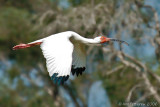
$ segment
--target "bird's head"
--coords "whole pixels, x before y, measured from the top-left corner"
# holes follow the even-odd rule
[[[124,44],[129,45],[128,43],[122,40],[112,38],[108,38],[104,36],[99,36],[93,39],[95,40],[100,43],[102,43],[100,44],[106,43],[110,41],[118,42],[122,43],[126,43]]]

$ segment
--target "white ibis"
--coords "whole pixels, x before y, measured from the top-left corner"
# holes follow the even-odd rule
[[[13,50],[21,49],[30,47],[38,45],[40,45],[41,48],[44,56],[46,59],[46,63],[47,69],[51,78],[51,80],[55,83],[62,84],[68,79],[71,72],[72,72],[73,76],[76,72],[77,77],[80,73],[81,76],[84,71],[85,71],[86,61],[86,52],[85,47],[84,49],[85,44],[101,44],[105,43],[109,41],[116,41],[124,43],[128,45],[128,43],[124,41],[116,39],[110,38],[108,38],[104,36],[99,36],[92,39],[85,38],[76,33],[72,31],[65,31],[67,32],[63,32],[49,36],[45,38],[26,44],[20,44],[13,47]]]

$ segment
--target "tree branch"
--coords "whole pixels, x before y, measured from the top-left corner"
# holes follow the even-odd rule
[[[134,69],[141,74],[143,79],[144,79],[144,82],[146,86],[146,90],[147,88],[148,90],[154,97],[158,102],[159,104],[160,102],[160,97],[157,91],[154,87],[150,82],[147,76],[147,72],[148,70],[146,66],[142,64],[139,64],[144,66],[141,66],[141,67],[135,64],[124,59],[124,57],[125,57],[127,56],[123,53],[118,51],[117,54],[120,59],[124,65],[125,65]],[[134,60],[132,58],[129,60]]]
[[[125,67],[122,65],[120,66],[119,66],[107,72],[106,71],[106,75],[111,75],[111,74],[123,69]]]

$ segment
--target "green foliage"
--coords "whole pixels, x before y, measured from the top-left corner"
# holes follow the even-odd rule
[[[20,71],[15,65],[14,67],[8,70],[8,74],[10,77],[11,81],[13,81],[13,79],[20,75]]]
[[[121,101],[121,102],[125,102],[126,98],[126,97],[128,94],[128,90],[130,90],[134,85],[135,84],[139,82],[141,80],[136,79],[135,71],[131,69],[124,69],[126,70],[121,70],[116,73],[113,74],[113,75],[105,77],[104,79],[104,77],[102,78],[104,87],[105,87],[108,92],[109,95],[112,100],[110,101],[114,101],[111,103],[116,104]],[[136,93],[133,97],[137,98],[135,97],[137,97]],[[127,84],[128,83],[130,84]]]
[[[73,6],[83,5],[82,4],[82,3],[86,2],[85,3],[90,1],[88,0],[69,0],[70,4],[71,2]]]
[[[13,38],[13,37],[17,38],[22,39],[22,36],[23,38],[25,33],[26,35],[29,28],[30,23],[29,22],[28,18],[30,17],[27,11],[23,10],[16,9],[16,8],[11,7],[9,8],[1,8],[0,11],[1,15],[0,13],[0,21],[1,25],[0,26],[1,30],[0,35],[1,33],[1,37],[0,40],[8,40],[9,38]],[[25,29],[27,30],[24,30]]]

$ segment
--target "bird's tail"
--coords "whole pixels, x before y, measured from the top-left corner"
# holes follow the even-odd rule
[[[17,45],[12,48],[13,50],[22,49],[35,46],[38,45],[39,45],[44,41],[41,39],[27,44],[20,43],[22,44]]]

